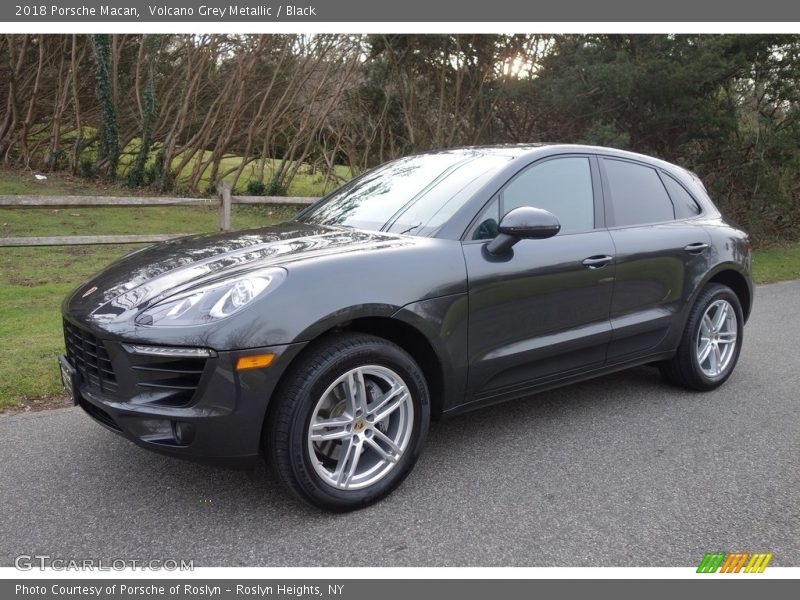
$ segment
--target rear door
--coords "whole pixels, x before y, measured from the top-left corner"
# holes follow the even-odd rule
[[[595,157],[571,155],[537,162],[518,173],[494,198],[477,219],[463,244],[469,280],[469,397],[471,401],[492,401],[522,395],[536,386],[569,374],[602,366],[611,336],[609,318],[614,268],[614,247],[609,232],[604,228],[600,181]],[[497,235],[497,225],[503,214],[524,205],[543,208],[555,214],[562,226],[561,232],[552,238],[539,240],[520,240],[507,256],[495,257],[484,252],[485,242]]]
[[[699,206],[681,184],[664,171],[643,163],[607,157],[600,160],[600,168],[603,179],[607,223],[615,246],[616,268],[610,319],[613,332],[608,354],[609,365],[671,349],[679,338],[683,323],[679,316],[697,282],[707,270],[710,237],[696,219],[700,212]]]

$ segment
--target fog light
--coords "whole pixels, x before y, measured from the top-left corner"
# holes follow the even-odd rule
[[[240,357],[237,361],[236,366],[236,370],[239,371],[265,367],[269,366],[274,360],[277,355],[269,353],[265,354],[253,355]]]
[[[194,425],[190,423],[177,421],[172,421],[173,436],[177,445],[186,446],[190,445],[194,439],[195,431]]]

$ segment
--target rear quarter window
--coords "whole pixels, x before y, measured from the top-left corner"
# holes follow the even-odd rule
[[[690,218],[700,214],[701,210],[700,206],[688,191],[677,181],[668,174],[663,174],[662,178],[665,186],[673,203],[675,211],[675,218],[680,219]]]

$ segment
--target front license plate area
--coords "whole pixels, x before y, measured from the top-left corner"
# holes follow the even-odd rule
[[[73,405],[78,405],[78,394],[79,376],[76,370],[63,355],[59,357],[59,362],[62,384],[67,395]]]

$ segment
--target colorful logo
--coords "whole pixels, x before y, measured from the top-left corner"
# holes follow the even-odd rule
[[[696,573],[737,573],[741,572],[746,573],[763,573],[773,556],[773,553],[754,553],[740,552],[734,553],[716,552],[714,553],[706,553],[697,569]]]

